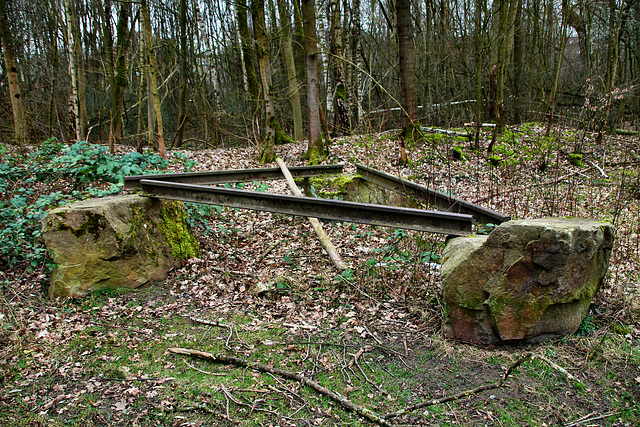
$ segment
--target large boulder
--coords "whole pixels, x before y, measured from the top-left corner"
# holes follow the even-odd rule
[[[508,221],[500,225],[488,236],[459,237],[450,240],[445,247],[441,272],[445,310],[445,334],[449,337],[468,342],[488,344],[500,344],[516,342],[535,342],[574,333],[586,316],[591,302],[601,285],[608,267],[614,236],[614,226],[602,221],[567,218]]]
[[[42,220],[43,233],[46,245],[57,267],[53,270],[49,290],[50,297],[81,297],[92,291],[125,287],[134,288],[153,281],[163,280],[171,268],[179,264],[180,260],[199,255],[198,244],[188,230],[185,220],[184,208],[181,202],[165,201],[134,195],[122,195],[82,201],[50,211]]]

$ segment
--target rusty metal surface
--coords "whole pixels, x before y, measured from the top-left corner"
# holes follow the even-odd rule
[[[261,168],[259,169],[231,170],[220,171],[198,172],[164,174],[131,176],[125,177],[125,190],[132,190],[140,187],[140,181],[147,179],[157,181],[207,185],[223,183],[242,182],[257,180],[264,180],[285,179],[280,168]],[[330,174],[339,174],[343,172],[343,164],[327,165],[292,167],[289,169],[294,177],[309,177]]]
[[[359,203],[249,191],[146,179],[141,179],[138,184],[148,196],[191,202],[200,203],[302,216],[314,217],[322,219],[351,222],[453,235],[471,235],[472,219],[471,215]]]
[[[404,195],[408,196],[435,206],[442,211],[450,212],[454,212],[472,215],[475,222],[484,223],[495,223],[497,224],[511,220],[509,216],[500,213],[484,207],[453,197],[441,192],[433,190],[427,187],[368,167],[360,164],[356,164],[357,174],[367,181],[374,183],[382,187]]]

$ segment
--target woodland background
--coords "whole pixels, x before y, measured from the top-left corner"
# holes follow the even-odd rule
[[[307,139],[308,111],[321,117],[323,135],[386,130],[413,122],[444,127],[491,121],[501,125],[553,119],[603,132],[637,127],[640,108],[638,85],[640,66],[640,2],[633,0],[355,0],[351,1],[221,0],[116,1],[112,0],[0,0],[4,64],[0,81],[1,139],[39,142],[49,137],[107,142],[141,146],[164,144],[176,148],[191,142],[200,146],[270,144],[280,129],[297,141]],[[308,96],[309,74],[316,75],[319,93]],[[316,68],[309,68],[309,61],[316,61]]]

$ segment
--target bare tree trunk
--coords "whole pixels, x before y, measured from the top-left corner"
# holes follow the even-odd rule
[[[187,4],[186,0],[180,0],[179,11],[180,43],[180,63],[181,83],[178,104],[178,120],[176,133],[172,145],[173,147],[177,148],[181,147],[183,143],[184,127],[186,120],[186,99],[188,82],[187,55],[188,54],[187,47]]]
[[[501,133],[505,125],[504,108],[504,95],[505,81],[510,60],[513,43],[515,21],[519,0],[495,0],[493,4],[494,22],[494,37],[491,54],[490,81],[490,107],[491,115],[496,121],[493,138],[487,149],[490,153],[496,140],[497,135]]]
[[[264,0],[251,0],[258,59],[259,63],[262,98],[265,110],[265,133],[262,137],[263,144],[260,156],[260,163],[269,163],[274,161],[275,157],[275,151],[274,147],[275,139],[275,117],[271,91],[271,73],[269,61],[269,42],[266,30],[265,23]]]
[[[2,34],[2,45],[11,101],[13,115],[14,129],[14,138],[17,143],[22,144],[28,142],[28,129],[25,110],[23,106],[17,65],[15,59],[12,36],[7,16],[5,0],[0,0],[0,30]]]
[[[282,39],[284,58],[287,71],[288,84],[291,101],[294,130],[294,140],[301,141],[304,139],[302,113],[301,103],[294,56],[291,39],[291,32],[289,28],[291,24],[290,13],[287,0],[278,0],[278,7],[282,30]]]
[[[354,87],[355,109],[355,118],[354,122],[356,126],[360,125],[364,116],[364,110],[362,105],[363,99],[361,88],[361,77],[364,66],[361,49],[361,4],[360,0],[353,0],[352,10],[353,16],[353,22],[351,31],[351,45],[352,61],[355,65],[353,69],[352,87]]]
[[[73,0],[65,0],[66,29],[69,60],[69,71],[72,87],[69,99],[70,105],[70,112],[73,116],[74,130],[76,140],[83,140],[86,135],[86,116],[83,118],[82,108],[81,104],[83,101],[81,93],[79,77],[81,71],[78,66],[78,62],[76,44],[80,42],[74,29],[76,18],[73,2]],[[86,114],[86,106],[84,114]]]
[[[479,152],[480,146],[480,132],[482,120],[483,103],[482,88],[482,68],[483,60],[482,56],[483,48],[482,25],[482,13],[485,9],[486,5],[486,0],[475,0],[475,27],[476,73],[476,121],[475,144],[475,150]]]
[[[259,85],[254,66],[253,53],[251,47],[252,40],[248,24],[247,15],[247,9],[246,0],[234,0],[237,22],[242,45],[242,56],[245,67],[245,72],[247,77],[250,100],[253,109],[255,110],[259,94]]]
[[[315,0],[302,0],[302,13],[304,28],[304,41],[306,56],[307,90],[308,121],[309,143],[306,156],[312,164],[318,164],[321,158],[326,155],[325,146],[321,130],[320,115],[319,82],[318,84],[318,52],[316,28],[315,15]]]
[[[556,97],[560,78],[560,74],[564,58],[564,54],[567,38],[567,16],[569,4],[568,0],[563,0],[562,5],[562,31],[560,45],[553,84],[550,96],[549,97],[549,117],[545,136],[549,136],[553,125],[556,105]]]
[[[156,121],[157,122],[158,152],[161,157],[166,157],[166,153],[163,135],[163,125],[161,103],[157,83],[157,76],[155,55],[153,50],[151,36],[151,28],[149,12],[146,0],[141,0],[140,5],[144,24],[145,44],[145,48],[148,64],[150,92],[153,102]]]
[[[103,24],[103,34],[105,54],[106,58],[105,65],[110,83],[110,99],[111,103],[109,137],[109,145],[111,154],[115,153],[115,148],[116,144],[120,144],[123,134],[122,118],[124,107],[124,95],[127,84],[127,67],[126,56],[129,46],[131,37],[129,31],[129,20],[131,13],[131,3],[125,2],[120,5],[116,34],[117,40],[114,54],[113,45],[114,44],[110,21],[112,13],[111,0],[105,0],[104,11],[102,16]]]
[[[397,24],[399,55],[399,68],[401,91],[402,117],[402,122],[403,132],[401,136],[401,143],[400,164],[406,165],[408,161],[405,145],[407,139],[412,140],[417,118],[417,105],[416,100],[414,68],[415,62],[415,49],[413,41],[413,31],[411,21],[411,4],[410,0],[396,0],[395,4],[397,17]]]
[[[347,88],[345,83],[344,60],[344,46],[341,22],[340,0],[331,0],[330,6],[331,8],[331,40],[330,49],[332,56],[333,85],[334,89],[333,95],[334,101],[334,131],[335,135],[342,135],[348,132],[350,128],[349,121],[349,117],[346,106],[347,92]]]

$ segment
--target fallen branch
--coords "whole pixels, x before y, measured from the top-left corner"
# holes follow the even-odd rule
[[[460,399],[484,391],[495,389],[501,387],[508,378],[511,373],[524,362],[529,360],[533,357],[531,353],[527,353],[510,365],[501,379],[495,383],[484,385],[449,396],[445,396],[438,399],[428,400],[392,413],[386,414],[382,416],[385,419],[398,417],[415,410]]]
[[[278,242],[273,243],[261,256],[257,261],[256,264],[258,264],[264,260],[268,254],[274,250],[280,243],[280,241],[276,241]]]
[[[202,358],[214,363],[229,364],[241,367],[245,367],[267,373],[278,375],[287,379],[297,381],[305,385],[310,387],[316,391],[339,403],[344,407],[377,424],[383,426],[390,427],[393,425],[370,410],[352,402],[345,397],[324,387],[317,382],[299,374],[263,364],[242,359],[237,357],[210,353],[192,349],[171,347],[168,351],[176,354],[187,355],[193,357]]]
[[[345,270],[348,268],[341,258],[336,249],[317,218],[307,217],[312,226],[320,242],[334,264],[339,270]],[[284,162],[281,158],[276,158],[276,161],[281,169],[293,194],[301,198],[302,194],[298,188],[289,170]]]
[[[597,416],[592,416],[596,414],[592,413],[591,413],[586,416],[579,419],[569,424],[565,425],[565,427],[574,427],[587,422],[590,422],[607,418],[615,415],[619,413],[621,411],[615,411],[609,413]]]
[[[544,362],[552,368],[558,371],[565,376],[569,380],[577,382],[581,382],[581,381],[571,374],[568,371],[546,357],[539,354],[533,354],[531,358],[534,359],[536,358]]]

